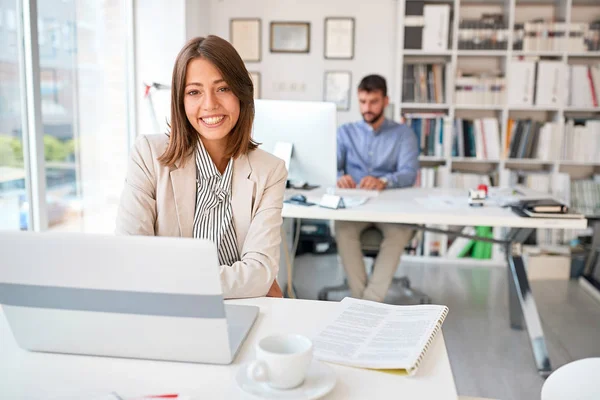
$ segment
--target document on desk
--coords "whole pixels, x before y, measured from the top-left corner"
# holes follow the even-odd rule
[[[362,368],[385,370],[394,370],[401,373],[414,374],[424,358],[429,347],[440,330],[448,311],[446,306],[434,305],[396,306],[346,297],[340,302],[338,311],[313,339],[315,358],[324,361]]]
[[[414,200],[422,206],[427,208],[436,210],[441,209],[447,210],[450,209],[459,209],[463,208],[468,207],[468,196],[460,197],[445,195],[440,196],[434,196],[415,198]]]
[[[352,197],[371,198],[375,198],[379,196],[379,191],[375,190],[357,189],[352,189],[332,188],[328,188],[326,193],[337,195],[343,197]]]
[[[375,190],[352,189],[328,188],[326,193],[342,197],[344,204],[344,208],[352,208],[357,207],[364,204],[371,199],[379,196],[379,192]]]

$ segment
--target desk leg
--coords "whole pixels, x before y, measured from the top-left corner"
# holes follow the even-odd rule
[[[509,270],[509,295],[511,327],[514,329],[522,329],[524,322],[528,332],[536,365],[539,373],[546,378],[552,371],[540,318],[526,273],[524,261],[520,252],[521,244],[528,236],[527,232],[519,232],[514,238],[507,254]],[[520,306],[520,313],[517,307],[517,302]],[[520,231],[532,231],[524,229]]]
[[[593,231],[592,240],[592,245],[591,247],[593,256],[595,249],[600,248],[600,220],[593,220],[595,221],[588,220],[588,226],[592,227]],[[594,257],[588,257],[586,263],[584,271],[587,274],[591,273],[592,267],[592,262],[594,259]]]
[[[285,267],[287,271],[287,276],[285,288],[282,288],[284,297],[293,298],[297,298],[293,283],[295,255],[297,246],[297,242],[300,232],[300,219],[292,218],[291,238],[287,236],[287,231],[282,224],[281,233],[283,256],[285,263]],[[281,261],[280,266],[281,268]]]
[[[517,292],[517,286],[515,285],[513,268],[511,267],[511,263],[515,260],[511,260],[512,256],[510,256],[508,260],[508,266],[507,270],[508,276],[509,298],[509,312],[510,324],[511,328],[517,330],[521,330],[524,328],[523,313]],[[513,250],[509,247],[507,250],[507,255]]]

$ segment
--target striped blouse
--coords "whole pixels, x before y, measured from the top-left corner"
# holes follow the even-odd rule
[[[231,200],[232,186],[233,160],[231,158],[222,176],[218,170],[199,139],[196,153],[197,187],[196,203],[193,230],[193,237],[210,240],[217,245],[219,265],[231,265],[240,259],[237,248],[237,242],[233,220]]]

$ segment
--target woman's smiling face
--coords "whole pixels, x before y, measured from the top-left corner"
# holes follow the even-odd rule
[[[227,137],[237,123],[240,113],[240,102],[223,78],[219,70],[209,61],[202,58],[195,58],[189,62],[187,66],[184,95],[184,106],[187,118],[191,124],[202,137],[203,141],[222,141],[227,142]]]

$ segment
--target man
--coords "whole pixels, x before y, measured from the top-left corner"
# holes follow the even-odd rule
[[[358,87],[358,98],[363,121],[345,124],[337,130],[337,159],[338,179],[337,186],[341,188],[357,188],[380,191],[385,189],[409,187],[414,184],[419,166],[418,159],[418,146],[416,136],[408,126],[385,119],[384,111],[389,102],[385,78],[378,75],[370,75],[363,78]],[[412,237],[413,231],[396,224],[337,221],[335,226],[338,249],[347,275],[352,297],[378,301],[384,300],[405,247]],[[360,242],[361,233],[374,225],[383,233],[383,238],[373,272],[368,283]]]

